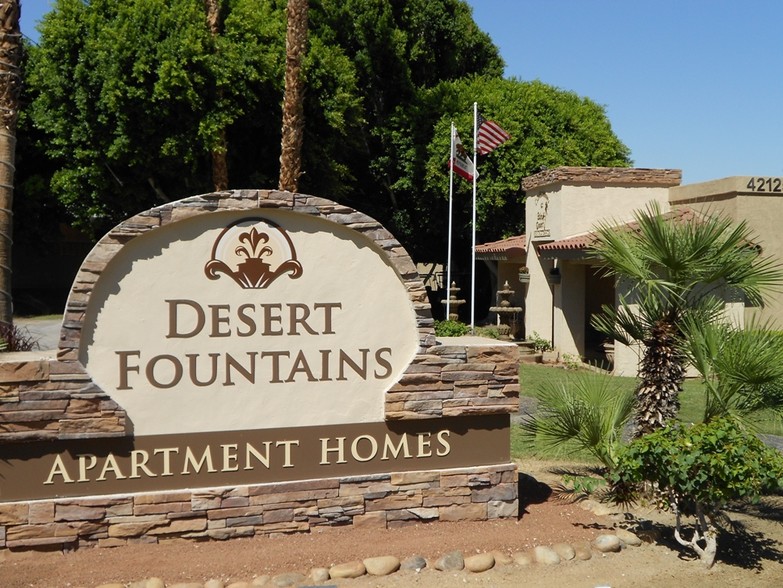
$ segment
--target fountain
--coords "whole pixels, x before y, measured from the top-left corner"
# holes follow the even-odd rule
[[[448,319],[452,321],[458,321],[458,307],[466,303],[466,300],[456,298],[461,289],[457,287],[455,282],[452,280],[448,295],[449,296],[448,300],[442,300],[441,302],[444,306],[448,304],[449,311],[448,312]]]
[[[522,307],[511,306],[509,299],[515,292],[510,286],[507,280],[502,289],[497,292],[498,299],[497,306],[490,307],[489,310],[496,313],[498,317],[498,322],[497,326],[500,339],[509,340],[513,339],[513,328],[517,322],[517,315],[523,311]]]

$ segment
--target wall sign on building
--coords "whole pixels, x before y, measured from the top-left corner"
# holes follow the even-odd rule
[[[148,211],[124,222],[102,239],[81,266],[66,307],[57,358],[27,356],[0,363],[4,392],[0,440],[0,549],[87,543],[114,545],[141,535],[225,538],[369,519],[386,527],[410,520],[491,518],[516,515],[516,470],[509,457],[509,414],[518,408],[516,346],[491,342],[435,341],[426,291],[411,260],[390,233],[368,216],[322,198],[270,191],[236,191],[194,197]],[[454,484],[464,478],[465,492],[454,492]]]

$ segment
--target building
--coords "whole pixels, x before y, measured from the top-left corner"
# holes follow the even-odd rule
[[[765,255],[783,258],[783,236],[778,228],[783,215],[783,178],[736,177],[682,186],[680,170],[661,169],[559,167],[527,177],[521,182],[527,196],[526,213],[527,234],[477,246],[476,257],[489,265],[497,279],[498,290],[507,281],[516,292],[510,302],[523,308],[524,322],[514,333],[518,339],[536,335],[550,340],[561,353],[611,363],[616,374],[636,375],[638,361],[637,351],[607,340],[591,326],[590,319],[604,304],[616,305],[621,292],[613,279],[603,276],[587,251],[592,240],[592,232],[599,223],[620,227],[633,221],[634,212],[655,201],[666,214],[673,218],[720,212],[735,220],[746,219]],[[783,325],[783,294],[779,294],[763,309],[746,308],[742,301],[725,296],[727,314],[740,324],[752,314]]]

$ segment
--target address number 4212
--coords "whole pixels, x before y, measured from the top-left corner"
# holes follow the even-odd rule
[[[775,193],[783,192],[783,178],[759,177],[751,177],[747,184],[747,189],[756,192],[777,192]]]

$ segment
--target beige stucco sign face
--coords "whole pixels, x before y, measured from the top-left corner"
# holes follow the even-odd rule
[[[320,218],[281,210],[209,213],[171,224],[133,239],[121,249],[101,275],[90,299],[81,340],[80,358],[93,380],[126,410],[136,435],[239,430],[378,422],[383,420],[383,395],[406,368],[418,349],[418,332],[410,298],[396,271],[376,244],[355,231]]]

